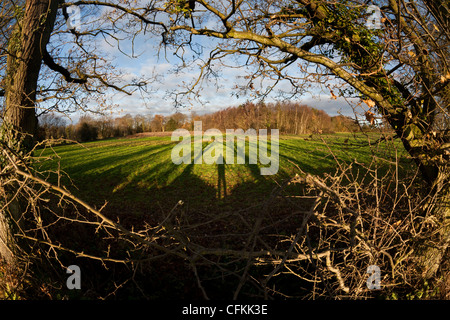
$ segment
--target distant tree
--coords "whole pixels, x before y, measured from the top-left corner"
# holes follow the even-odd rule
[[[77,141],[82,142],[92,141],[97,139],[98,137],[98,127],[96,121],[91,117],[86,115],[81,117],[75,129],[75,137]]]
[[[36,136],[36,140],[41,141],[47,139],[53,138],[54,139],[61,138],[65,137],[65,131],[66,121],[62,117],[57,115],[53,113],[46,113],[38,117],[38,127]]]
[[[145,116],[138,114],[134,116],[134,125],[133,125],[135,133],[141,133],[145,131],[146,125],[146,120]]]
[[[75,129],[74,125],[70,124],[65,129],[65,137],[68,139],[72,140],[76,140],[75,133]]]
[[[331,117],[331,122],[332,130],[336,132],[357,132],[359,129],[358,122],[355,120],[345,116],[341,115],[337,116]]]
[[[167,122],[165,126],[165,130],[168,131],[176,131],[174,130],[178,129],[179,125],[178,124],[173,118],[169,118],[169,120]]]
[[[86,122],[81,122],[77,127],[75,135],[78,142],[85,142],[89,141],[94,140],[95,127]]]
[[[129,114],[123,115],[125,116],[115,118],[114,120],[114,124],[116,131],[118,134],[118,136],[125,136],[133,134],[134,132],[133,125],[134,127],[134,121],[133,117]]]
[[[179,127],[183,127],[187,118],[188,117],[184,114],[180,112],[177,112],[170,116],[170,119],[173,119],[176,123],[178,128]],[[167,130],[169,130],[168,128]]]
[[[154,132],[164,132],[165,130],[165,117],[161,115],[156,114],[153,118],[150,123],[151,131]]]
[[[110,138],[114,136],[114,122],[112,118],[107,116],[103,116],[95,122],[98,130],[99,138],[103,139],[108,138]]]
[[[188,130],[193,131],[194,129],[194,122],[197,121],[201,120],[201,118],[196,111],[191,111],[191,113],[190,113],[187,127]]]

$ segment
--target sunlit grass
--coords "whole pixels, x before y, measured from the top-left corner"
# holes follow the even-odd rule
[[[280,160],[278,174],[270,176],[261,176],[260,171],[261,164],[248,164],[248,149],[245,164],[214,164],[184,164],[176,165],[172,162],[171,153],[177,142],[172,142],[170,137],[152,137],[129,139],[115,139],[88,143],[58,146],[39,151],[36,156],[53,158],[38,163],[37,167],[42,171],[47,170],[57,171],[58,167],[70,177],[62,176],[60,181],[71,189],[79,197],[99,207],[108,202],[107,209],[117,212],[128,212],[145,213],[160,210],[166,211],[182,200],[189,205],[191,210],[217,210],[220,206],[251,205],[264,200],[277,183],[297,173],[299,169],[312,174],[334,173],[339,163],[349,163],[355,160],[359,163],[370,164],[375,153],[381,163],[394,160],[405,155],[397,142],[384,142],[371,146],[367,145],[378,140],[379,135],[363,135],[337,134],[326,136],[281,136],[279,146]],[[58,179],[56,174],[51,174],[51,181],[57,183]],[[208,143],[204,141],[203,148],[207,147]]]

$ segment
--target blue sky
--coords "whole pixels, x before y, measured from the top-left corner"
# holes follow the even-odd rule
[[[178,86],[182,83],[188,83],[196,79],[201,69],[197,66],[193,65],[182,73],[173,73],[174,64],[179,62],[168,53],[169,61],[162,55],[158,57],[157,52],[149,41],[135,44],[138,57],[132,58],[125,56],[115,48],[103,43],[104,48],[113,57],[112,62],[125,73],[124,80],[130,80],[134,77],[158,75],[160,82],[150,84],[151,92],[143,96],[137,91],[131,97],[121,93],[112,93],[114,103],[120,106],[113,111],[113,115],[136,114],[160,114],[167,115],[175,113],[174,102],[166,96],[166,92],[172,90],[183,90]],[[252,98],[249,94],[236,97],[234,87],[237,83],[244,84],[247,80],[242,79],[243,69],[226,68],[220,70],[221,74],[219,78],[219,89],[216,83],[203,83],[199,92],[202,102],[191,101],[188,107],[179,109],[184,113],[190,113],[191,110],[201,114],[216,111],[231,106],[236,106]],[[313,83],[309,93],[295,99],[295,100],[315,108],[324,110],[331,115],[343,114],[349,116],[353,116],[353,111],[346,100],[342,98],[334,99],[327,88],[321,88]],[[264,101],[268,102],[275,101],[274,94]],[[288,87],[280,83],[280,87]]]
[[[108,96],[115,106],[109,113],[113,116],[144,114],[157,114],[168,115],[175,112],[174,101],[166,95],[168,91],[182,91],[180,85],[194,81],[201,71],[197,61],[190,65],[181,72],[174,72],[174,67],[181,62],[169,51],[158,51],[158,46],[160,39],[145,35],[139,35],[134,42],[134,48],[129,40],[120,41],[120,48],[123,52],[118,49],[117,43],[108,44],[104,39],[99,39],[96,45],[99,52],[105,57],[123,73],[122,79],[125,84],[135,78],[157,76],[158,82],[151,83],[148,88],[150,92],[143,94],[136,92],[130,96],[120,93],[111,91]],[[192,111],[202,114],[217,111],[223,108],[239,105],[252,98],[249,94],[236,96],[234,86],[242,85],[248,81],[241,77],[247,73],[244,68],[228,68],[220,67],[217,82],[203,82],[200,88],[199,95],[201,102],[191,97],[185,100],[187,107],[178,110],[182,112],[188,114]],[[315,108],[324,110],[332,116],[341,114],[354,117],[354,113],[348,102],[357,104],[359,99],[346,100],[339,97],[335,100],[327,89],[312,82],[308,92],[294,100]],[[214,47],[214,41],[202,37],[199,43],[205,47],[204,53],[205,57],[209,54],[210,49]],[[274,102],[276,89],[272,95],[266,98],[266,102]],[[282,83],[277,87],[289,91],[289,88],[286,83]],[[76,122],[80,114],[76,113],[70,117]],[[189,58],[194,54],[187,49],[185,56]],[[135,57],[126,56],[124,52],[131,56],[133,52]],[[300,72],[293,68],[292,73]]]

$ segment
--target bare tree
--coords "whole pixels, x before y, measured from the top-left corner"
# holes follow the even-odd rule
[[[140,79],[133,79],[132,83],[113,83],[113,79],[117,80],[110,68],[106,68],[108,63],[98,55],[92,41],[99,34],[108,35],[107,28],[100,23],[99,14],[94,7],[92,15],[97,17],[83,31],[70,27],[66,24],[68,16],[64,1],[56,0],[28,0],[24,1],[2,1],[0,8],[0,41],[1,45],[0,58],[0,94],[3,98],[1,132],[0,136],[3,146],[21,154],[33,150],[35,141],[39,108],[45,108],[46,113],[50,109],[61,112],[80,110],[86,110],[86,99],[96,99],[98,109],[93,111],[103,110],[108,107],[102,95],[110,89],[129,94],[138,88],[143,88],[146,83]],[[10,221],[18,221],[21,212],[27,207],[27,203],[22,203],[18,198],[6,199],[7,208],[0,213],[0,254],[9,261],[13,261],[14,255],[8,243],[12,238],[13,231],[9,230]],[[7,195],[14,197],[14,190],[6,190]],[[81,37],[88,38],[91,41],[83,41]]]
[[[449,118],[448,98],[450,78],[449,62],[448,3],[436,1],[373,1],[380,13],[378,21],[373,22],[374,13],[369,11],[365,1],[351,1],[344,3],[336,1],[296,0],[276,1],[240,1],[236,0],[213,2],[198,0],[196,9],[186,14],[174,1],[168,9],[165,1],[155,3],[153,9],[156,21],[165,22],[164,44],[179,48],[183,46],[194,47],[195,36],[216,38],[223,41],[209,53],[209,58],[203,63],[199,78],[207,77],[214,74],[214,66],[227,66],[229,56],[243,56],[242,65],[253,70],[246,76],[248,83],[246,89],[264,98],[279,82],[291,83],[291,95],[302,93],[312,79],[322,83],[334,79],[347,85],[354,92],[350,95],[366,100],[391,126],[407,151],[415,161],[424,180],[435,193],[438,204],[435,214],[442,227],[438,249],[434,244],[424,251],[422,265],[424,274],[430,276],[435,273],[450,241],[450,230],[448,226],[448,217],[450,213],[449,199],[450,159],[448,130],[436,133],[436,118]],[[255,89],[258,78],[273,81],[265,88]],[[187,92],[195,92],[194,88],[201,82],[197,79]],[[278,119],[278,126],[282,131],[282,119]],[[184,62],[189,57],[180,55]]]
[[[156,114],[150,123],[150,127],[152,128],[152,131],[160,132],[164,132],[165,126],[165,121],[166,121],[164,116]]]

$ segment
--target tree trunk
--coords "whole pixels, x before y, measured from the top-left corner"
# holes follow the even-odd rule
[[[429,279],[433,278],[438,270],[449,247],[450,241],[450,175],[449,158],[444,147],[448,144],[445,137],[440,141],[435,137],[427,133],[417,125],[406,120],[406,114],[399,116],[387,118],[391,126],[396,129],[397,136],[401,137],[402,143],[406,150],[415,161],[420,171],[422,179],[426,183],[424,190],[428,190],[427,198],[423,209],[424,216],[427,212],[432,214],[432,220],[439,224],[439,231],[437,237],[424,241],[416,252],[417,267],[421,272],[424,279]]]
[[[430,279],[434,277],[439,269],[440,265],[444,262],[443,259],[450,244],[450,187],[449,189],[450,173],[447,171],[440,171],[434,185],[433,192],[438,196],[433,199],[429,199],[433,208],[432,210],[434,218],[439,224],[440,228],[437,239],[432,239],[423,244],[423,250],[419,250],[419,266],[425,279]],[[450,275],[447,271],[447,275],[442,275],[448,279]]]
[[[17,24],[8,45],[9,52],[7,64],[5,109],[4,120],[6,124],[10,125],[13,130],[17,131],[16,135],[26,135],[27,142],[31,144],[37,125],[37,120],[35,112],[36,89],[43,53],[49,40],[54,23],[59,0],[26,0],[24,16]],[[30,144],[24,147],[31,148]]]
[[[29,152],[33,145],[33,139],[37,126],[37,120],[35,111],[36,89],[44,50],[49,40],[55,21],[59,0],[26,0],[23,16],[17,23],[8,44],[8,52],[5,93],[4,120],[1,132],[1,139],[11,148],[17,151]],[[14,190],[2,190],[4,194],[0,201],[0,255],[8,263],[13,265],[16,261],[17,248],[13,234],[16,223],[24,213],[22,209],[26,207],[15,194]],[[12,195],[16,199],[11,199]],[[5,208],[5,203],[9,203]]]

